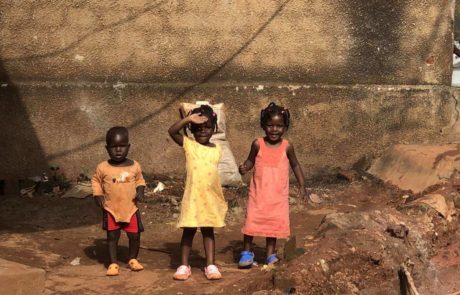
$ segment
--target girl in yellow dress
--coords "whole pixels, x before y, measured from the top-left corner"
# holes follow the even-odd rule
[[[210,140],[213,134],[217,129],[217,115],[209,105],[203,105],[192,110],[189,116],[173,124],[168,131],[171,137],[176,143],[184,148],[187,174],[184,194],[182,202],[178,226],[184,229],[181,241],[181,264],[174,275],[175,280],[187,280],[191,275],[191,268],[188,262],[194,236],[199,226],[202,233],[206,257],[205,277],[210,280],[221,279],[221,274],[214,263],[215,253],[214,227],[225,227],[224,221],[227,210],[227,204],[224,198],[217,168],[221,153],[221,147],[217,144],[211,143]],[[194,140],[182,135],[180,132],[184,127],[188,128],[194,136]]]

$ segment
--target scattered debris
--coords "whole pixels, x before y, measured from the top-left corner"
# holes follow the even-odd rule
[[[165,188],[165,187],[164,183],[160,182],[158,182],[157,186],[154,188],[153,193],[155,193],[163,191]]]
[[[267,271],[267,272],[275,269],[276,268],[275,264],[264,264],[261,268],[262,271]]]
[[[79,257],[77,257],[73,259],[70,263],[71,265],[75,266],[80,265],[80,260],[81,258]]]
[[[325,260],[324,259],[320,259],[319,262],[320,265],[323,271],[323,272],[327,274],[329,271],[329,267]]]
[[[20,191],[21,196],[30,197],[28,198],[33,198],[33,194],[35,190],[35,186],[27,188],[25,188],[20,190]]]
[[[63,198],[76,198],[80,199],[85,198],[92,195],[92,191],[91,184],[90,182],[79,182],[61,196]]]

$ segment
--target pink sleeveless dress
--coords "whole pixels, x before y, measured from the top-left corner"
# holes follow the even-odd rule
[[[251,179],[245,224],[241,231],[245,235],[266,237],[285,238],[290,237],[289,208],[289,162],[286,152],[288,144],[288,140],[283,140],[281,144],[276,148],[268,148],[263,138],[258,138],[259,147],[260,147],[255,160],[254,171]]]

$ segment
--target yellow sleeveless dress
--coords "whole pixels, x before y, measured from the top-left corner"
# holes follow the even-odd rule
[[[182,201],[178,227],[221,227],[225,226],[225,217],[227,210],[227,203],[224,198],[218,172],[218,163],[221,156],[221,148],[217,143],[215,148],[202,145],[194,140],[188,138],[184,136],[183,144],[186,160],[186,168],[187,172],[185,189]]]

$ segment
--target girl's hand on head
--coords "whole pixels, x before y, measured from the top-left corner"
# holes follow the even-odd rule
[[[202,124],[208,121],[208,118],[200,113],[201,114],[193,114],[189,116],[191,122],[195,124]]]

